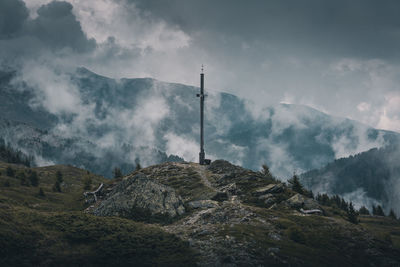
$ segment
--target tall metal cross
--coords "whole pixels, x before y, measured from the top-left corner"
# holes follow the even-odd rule
[[[202,165],[210,164],[210,160],[206,159],[205,160],[204,141],[204,101],[205,97],[204,90],[204,68],[203,64],[201,68],[200,81],[200,94],[197,94],[197,97],[200,97],[200,147],[199,160],[199,164]]]

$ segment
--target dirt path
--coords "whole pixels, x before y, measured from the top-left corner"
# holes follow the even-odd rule
[[[196,170],[198,173],[204,185],[215,190],[215,189],[212,185],[207,178],[206,173],[206,166],[199,166]]]

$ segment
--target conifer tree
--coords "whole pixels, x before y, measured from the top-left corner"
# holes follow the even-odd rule
[[[138,163],[137,161],[135,170],[137,171],[141,169],[142,168],[139,162]]]
[[[39,179],[37,174],[36,171],[32,171],[29,176],[29,180],[32,186],[36,186],[35,187],[39,185]]]
[[[61,172],[61,171],[58,170],[56,173],[56,177],[57,181],[61,184],[63,181],[63,176]]]
[[[57,192],[61,192],[62,191],[61,189],[61,185],[63,181],[63,176],[61,172],[61,171],[58,170],[56,173],[56,180],[54,185],[53,186],[53,191]]]
[[[304,194],[304,189],[302,185],[299,180],[298,176],[295,173],[292,178],[289,180],[288,181],[291,185],[292,186],[292,190],[298,193],[303,194]]]
[[[359,214],[366,215],[370,215],[370,213],[368,209],[364,206],[362,206],[359,210]]]
[[[381,206],[379,204],[377,207],[376,205],[375,212],[373,212],[373,215],[381,216],[385,216],[384,212]]]
[[[262,167],[262,171],[261,171],[264,176],[268,177],[272,177],[272,173],[271,175],[269,168],[266,164],[263,164]]]
[[[356,224],[358,223],[358,215],[355,210],[351,201],[348,207],[347,215],[348,219],[351,223]]]
[[[393,219],[397,219],[397,217],[392,208],[389,213],[389,217],[391,217]]]
[[[115,179],[117,178],[121,178],[123,175],[120,169],[121,168],[115,167],[113,171],[113,174]]]

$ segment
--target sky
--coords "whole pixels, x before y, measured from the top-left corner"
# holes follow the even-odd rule
[[[38,65],[50,67],[57,71],[84,66],[99,74],[115,78],[152,77],[163,81],[198,85],[200,68],[204,63],[206,76],[206,89],[227,92],[250,99],[258,105],[273,105],[281,102],[308,105],[332,115],[354,119],[374,127],[400,132],[400,15],[400,1],[341,0],[333,1],[309,0],[302,1],[226,0],[72,0],[61,1],[39,0],[0,0],[0,65],[31,69]],[[69,109],[68,96],[64,108]]]

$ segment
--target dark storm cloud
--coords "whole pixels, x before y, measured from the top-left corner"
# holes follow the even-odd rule
[[[44,51],[55,51],[66,48],[76,52],[85,52],[93,50],[96,45],[95,40],[87,38],[81,27],[80,22],[77,20],[72,12],[72,4],[65,2],[54,1],[46,5],[41,6],[37,12],[38,16],[34,19],[28,19],[29,12],[24,2],[17,0],[1,0],[0,5],[0,40],[0,49],[1,47],[0,57],[4,60],[14,60],[17,58],[22,59],[40,54]]]
[[[400,44],[400,1],[368,1],[363,0],[347,1],[322,1],[318,0],[298,1],[265,1],[261,0],[241,1],[221,0],[217,1],[207,0],[202,1],[188,0],[184,1],[174,0],[133,0],[139,8],[152,14],[157,18],[162,18],[171,23],[178,25],[185,31],[189,32],[204,31],[213,32],[220,35],[236,36],[242,40],[267,42],[271,45],[279,45],[280,49],[286,52],[299,51],[310,54],[319,52],[325,56],[333,55],[367,57],[387,57],[399,56],[398,48]]]
[[[20,0],[0,0],[0,39],[12,38],[14,36],[20,31],[29,14],[28,10],[26,7],[24,2]]]
[[[47,45],[54,48],[60,48],[69,47],[79,52],[87,51],[93,49],[95,45],[95,40],[88,40],[83,31],[80,24],[72,13],[73,6],[69,3],[65,2],[55,2],[55,1],[39,8],[37,12],[39,17],[32,21],[30,29],[30,34],[37,37]]]

